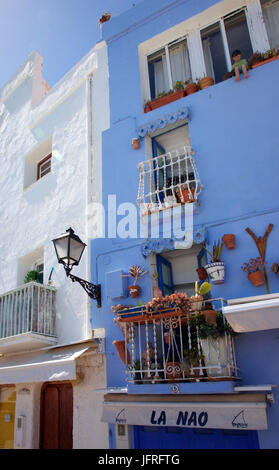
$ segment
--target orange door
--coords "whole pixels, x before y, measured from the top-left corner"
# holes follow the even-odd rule
[[[73,390],[71,384],[47,384],[42,388],[41,403],[41,436],[40,449],[72,449],[73,414]]]

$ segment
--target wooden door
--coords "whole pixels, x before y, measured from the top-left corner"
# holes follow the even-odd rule
[[[43,449],[72,449],[73,414],[73,391],[72,384],[47,384],[42,388],[41,399],[41,425],[40,448]]]

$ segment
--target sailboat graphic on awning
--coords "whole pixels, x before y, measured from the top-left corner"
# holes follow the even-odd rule
[[[242,410],[236,415],[232,422],[232,426],[238,428],[247,428],[248,426],[248,425],[245,420],[244,413],[245,410]]]

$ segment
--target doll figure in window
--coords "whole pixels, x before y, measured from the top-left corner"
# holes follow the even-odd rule
[[[246,59],[242,59],[242,54],[240,50],[235,50],[232,54],[232,58],[234,62],[234,63],[231,70],[235,72],[235,79],[236,81],[240,81],[240,74],[243,73],[244,77],[248,79],[248,71],[247,73],[248,67],[248,63]]]

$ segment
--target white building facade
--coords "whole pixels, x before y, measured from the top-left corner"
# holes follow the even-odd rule
[[[42,58],[34,51],[0,91],[0,157],[1,165],[0,204],[1,246],[0,267],[0,448],[107,448],[107,425],[100,424],[102,395],[97,390],[105,387],[104,333],[100,330],[92,331],[90,321],[92,301],[78,283],[72,283],[57,260],[52,240],[70,227],[87,245],[80,263],[73,274],[90,281],[90,242],[92,223],[90,211],[93,202],[100,202],[102,149],[101,134],[109,125],[108,80],[107,51],[105,43],[99,43],[50,90],[42,75]]]

